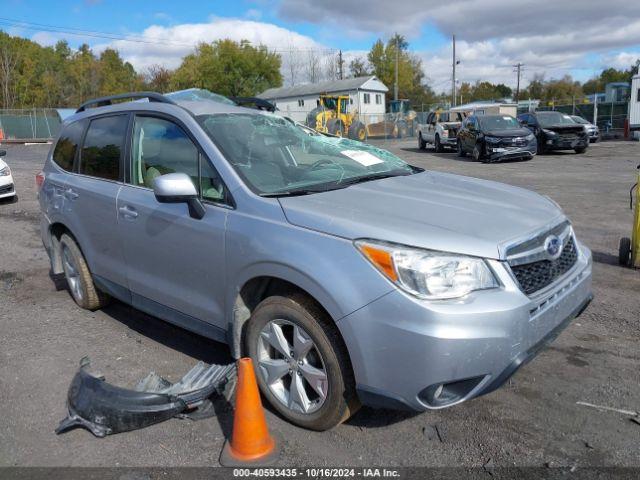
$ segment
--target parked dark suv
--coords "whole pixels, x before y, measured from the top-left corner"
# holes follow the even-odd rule
[[[569,115],[554,111],[539,111],[526,113],[519,115],[518,119],[522,125],[530,129],[537,138],[538,155],[553,150],[572,150],[580,154],[585,152],[589,144],[589,139],[588,134],[584,126],[573,121]]]
[[[472,154],[474,160],[485,163],[516,159],[530,160],[536,153],[537,148],[535,135],[527,129],[521,126],[515,118],[509,115],[472,115],[465,120],[457,136],[457,150],[459,156],[464,156],[468,153]]]

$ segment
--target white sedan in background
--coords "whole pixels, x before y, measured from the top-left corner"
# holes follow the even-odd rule
[[[2,158],[0,158],[0,202],[1,201],[8,198],[12,198],[17,201],[17,196],[15,190],[14,183],[10,168],[5,162]],[[0,150],[0,157],[6,156],[6,150]]]

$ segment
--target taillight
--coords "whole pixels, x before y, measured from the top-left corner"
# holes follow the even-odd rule
[[[45,176],[44,172],[40,171],[35,177],[37,189],[40,190],[43,185],[45,180]]]

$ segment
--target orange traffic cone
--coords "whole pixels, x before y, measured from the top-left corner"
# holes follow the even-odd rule
[[[237,385],[233,429],[231,441],[227,441],[220,456],[220,464],[224,466],[244,466],[269,465],[277,460],[279,453],[279,448],[273,437],[269,434],[251,358],[243,358],[238,361],[238,381]]]
[[[2,128],[0,128],[0,141],[4,140],[4,132]]]

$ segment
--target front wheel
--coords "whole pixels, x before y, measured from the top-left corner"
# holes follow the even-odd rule
[[[322,431],[329,429],[348,419],[360,407],[355,392],[355,382],[346,348],[334,324],[320,308],[306,296],[294,293],[288,296],[272,296],[262,301],[254,311],[248,325],[245,338],[246,348],[255,365],[259,385],[262,392],[271,405],[287,420],[301,427]]]
[[[476,161],[481,161],[483,160],[482,147],[477,142],[472,152],[472,156],[475,162]]]
[[[587,149],[587,147],[585,146],[583,147],[577,147],[573,150],[578,154],[584,154]]]
[[[426,149],[426,143],[423,138],[421,132],[419,132],[418,137],[418,146],[420,150],[422,150]]]
[[[619,254],[618,261],[621,266],[629,266],[631,261],[631,239],[627,237],[620,238],[619,247]]]

